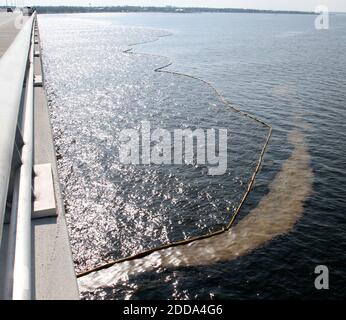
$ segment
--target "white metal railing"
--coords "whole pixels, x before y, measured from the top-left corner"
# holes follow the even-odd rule
[[[4,289],[5,298],[18,300],[31,299],[31,226],[32,204],[32,190],[34,119],[34,23],[36,19],[36,13],[34,13],[21,30],[12,44],[0,60],[0,184],[0,240],[2,242],[3,228],[9,195],[9,187],[12,186],[10,225],[7,241],[7,247],[6,276]],[[15,154],[17,149],[20,156],[18,170],[13,166]],[[18,145],[18,135],[21,135],[20,140],[24,143],[22,147]]]

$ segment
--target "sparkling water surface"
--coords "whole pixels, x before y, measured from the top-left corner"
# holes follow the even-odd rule
[[[174,63],[166,69],[195,76],[211,83],[234,105],[268,122],[274,130],[267,154],[254,188],[238,220],[233,241],[239,246],[235,255],[227,239],[206,242],[204,254],[196,250],[194,262],[181,263],[182,257],[175,252],[168,252],[171,262],[156,264],[154,256],[140,266],[123,264],[105,274],[80,280],[81,291],[84,298],[174,299],[231,298],[344,298],[346,233],[344,210],[345,124],[346,78],[345,48],[346,15],[331,16],[331,29],[323,31],[314,30],[314,15],[228,14],[93,14],[86,15],[39,16],[46,84],[58,157],[59,172],[64,195],[73,255],[77,272],[154,247],[218,230],[228,222],[246,189],[264,143],[267,129],[251,119],[244,117],[225,106],[203,82],[183,76],[154,72],[155,68]],[[120,131],[125,128],[139,128],[142,120],[149,120],[154,128],[227,128],[229,133],[228,168],[226,175],[213,177],[206,175],[205,166],[126,166],[119,164],[118,153]],[[331,289],[326,293],[314,289],[314,269],[319,263],[329,266],[331,273]],[[128,45],[144,43],[133,47],[133,54],[124,53]],[[223,252],[206,259],[208,253],[219,248]],[[249,228],[252,217],[256,217],[255,227]],[[106,284],[99,280],[110,277]]]

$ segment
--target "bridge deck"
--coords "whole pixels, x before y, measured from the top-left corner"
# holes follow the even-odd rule
[[[55,195],[57,205],[58,217],[45,218],[32,221],[32,255],[33,291],[32,295],[34,299],[43,300],[55,300],[59,299],[70,300],[79,298],[78,288],[75,276],[65,219],[63,201],[61,194],[56,164],[55,152],[51,129],[45,89],[37,86],[34,90],[35,121],[35,147],[34,156],[35,164],[51,163],[52,165]],[[0,59],[9,47],[20,30],[15,27],[16,14],[0,13]],[[3,299],[3,287],[5,272],[5,258],[7,255],[7,242],[9,225],[5,225],[3,232],[3,240],[0,247],[0,300]],[[34,62],[35,66],[35,74],[43,76],[42,72],[41,57],[36,57]],[[40,50],[40,43],[35,46],[35,52]]]

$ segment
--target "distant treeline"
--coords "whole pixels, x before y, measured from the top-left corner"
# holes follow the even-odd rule
[[[42,14],[57,13],[84,13],[107,12],[150,12],[173,13],[239,13],[261,13],[284,14],[311,14],[314,12],[288,11],[258,10],[254,9],[247,9],[225,8],[210,8],[190,7],[186,7],[182,8],[169,6],[163,7],[152,7],[130,6],[97,7],[88,7],[66,6],[37,6],[35,8],[37,12]]]

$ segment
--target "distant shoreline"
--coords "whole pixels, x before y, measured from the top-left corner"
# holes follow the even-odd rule
[[[142,13],[181,13],[179,14],[188,13],[257,13],[280,14],[309,14],[307,15],[315,14],[314,12],[300,11],[287,11],[269,10],[249,9],[227,8],[213,8],[191,7],[173,7],[169,6],[165,7],[150,7],[128,6],[97,7],[67,6],[36,6],[35,8],[39,14],[60,13],[133,13],[137,12]],[[5,9],[6,7],[0,5],[0,9]]]

